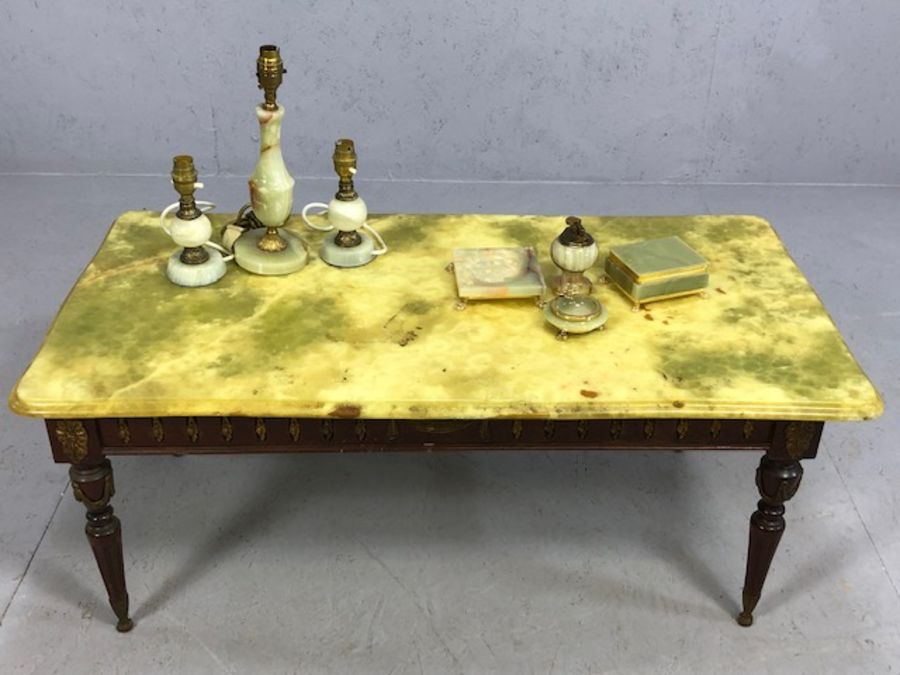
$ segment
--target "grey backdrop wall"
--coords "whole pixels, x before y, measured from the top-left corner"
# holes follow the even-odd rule
[[[279,43],[288,69],[280,97],[288,110],[284,131],[286,160],[296,177],[330,175],[331,141],[344,134],[357,140],[363,176],[382,179],[847,183],[900,184],[900,3],[895,0],[838,0],[500,1],[360,0],[141,2],[106,0],[3,0],[0,17],[0,172],[167,173],[173,153],[194,153],[203,174],[248,174],[256,158],[254,57],[259,43]]]

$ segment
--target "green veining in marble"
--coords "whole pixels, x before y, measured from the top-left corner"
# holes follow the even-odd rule
[[[314,259],[302,271],[279,278],[251,275],[229,263],[229,273],[212,287],[189,289],[169,284],[163,270],[172,245],[152,212],[129,212],[120,217],[65,303],[40,350],[9,400],[16,413],[45,417],[157,416],[174,415],[319,416],[355,414],[370,418],[609,417],[860,419],[880,415],[883,402],[850,354],[824,308],[767,222],[752,216],[582,218],[606,255],[609,246],[676,234],[710,262],[709,295],[662,302],[636,314],[614,286],[598,286],[594,294],[610,309],[606,331],[559,341],[532,300],[472,302],[464,312],[454,309],[456,291],[453,275],[444,270],[454,247],[535,246],[546,277],[557,273],[549,260],[548,247],[563,225],[562,217],[471,215],[371,215],[368,221],[391,242],[391,253],[360,269],[336,269]],[[322,234],[309,232],[294,216],[287,225],[318,250]],[[593,277],[602,271],[600,262],[588,274]]]

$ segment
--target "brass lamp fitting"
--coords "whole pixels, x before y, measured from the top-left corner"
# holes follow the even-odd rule
[[[194,165],[192,155],[179,155],[174,157],[171,178],[174,186],[179,195],[179,209],[175,215],[182,220],[192,220],[202,215],[196,205],[194,195],[198,175]]]
[[[357,167],[357,157],[353,140],[349,139],[340,139],[335,142],[333,157],[334,168],[339,178],[339,189],[335,196],[339,201],[350,201],[359,198],[354,186],[353,177]]]
[[[182,220],[192,220],[200,217],[202,213],[196,204],[194,196],[198,175],[193,162],[193,157],[189,155],[179,155],[174,157],[171,178],[174,186],[179,195],[179,208],[175,216]],[[197,247],[185,247],[179,257],[182,262],[188,264],[198,264],[206,262],[209,258],[209,254],[203,246]]]
[[[280,54],[279,48],[274,45],[261,45],[259,51],[259,56],[257,60],[257,71],[258,87],[264,90],[265,100],[263,104],[264,109],[272,111],[277,110],[278,106],[276,102],[276,92],[282,81],[282,75],[286,72]]]

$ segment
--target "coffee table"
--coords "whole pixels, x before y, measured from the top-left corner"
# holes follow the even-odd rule
[[[532,300],[483,301],[457,311],[453,276],[444,271],[454,247],[534,245],[547,276],[554,274],[546,248],[563,226],[562,216],[409,214],[370,217],[391,247],[391,253],[361,269],[336,269],[314,259],[303,271],[284,277],[256,277],[233,267],[215,286],[187,290],[168,283],[163,267],[174,246],[157,225],[158,213],[140,211],[123,213],[72,290],[39,351],[9,398],[14,412],[45,419],[54,461],[69,464],[74,497],[88,510],[86,530],[121,631],[131,630],[119,522],[110,503],[114,493],[111,454],[150,454],[539,449],[694,450],[745,450],[761,454],[755,481],[761,498],[750,520],[749,554],[739,624],[749,626],[784,526],[784,505],[800,487],[803,459],[814,459],[825,421],[871,419],[883,411],[881,398],[855,361],[822,304],[767,222],[752,216],[584,217],[583,223],[604,249],[637,240],[676,234],[710,261],[711,279],[707,295],[657,303],[633,312],[629,301],[609,285],[594,290],[611,314],[605,331],[559,341]],[[287,226],[304,235],[315,252],[322,234],[305,232],[294,218]]]

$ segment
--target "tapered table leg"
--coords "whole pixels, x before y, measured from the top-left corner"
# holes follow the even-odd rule
[[[125,581],[120,522],[109,503],[114,491],[112,468],[108,460],[104,460],[99,464],[70,466],[70,477],[75,498],[85,505],[87,522],[85,530],[106,588],[110,604],[118,619],[116,627],[119,632],[128,632],[134,625],[128,614],[129,600]]]
[[[750,626],[753,622],[753,612],[760,598],[761,592],[773,558],[785,528],[784,511],[784,504],[794,496],[800,484],[803,471],[798,460],[776,460],[764,455],[756,472],[756,483],[762,498],[750,520],[749,549],[743,595],[743,609],[736,619],[741,626]]]

